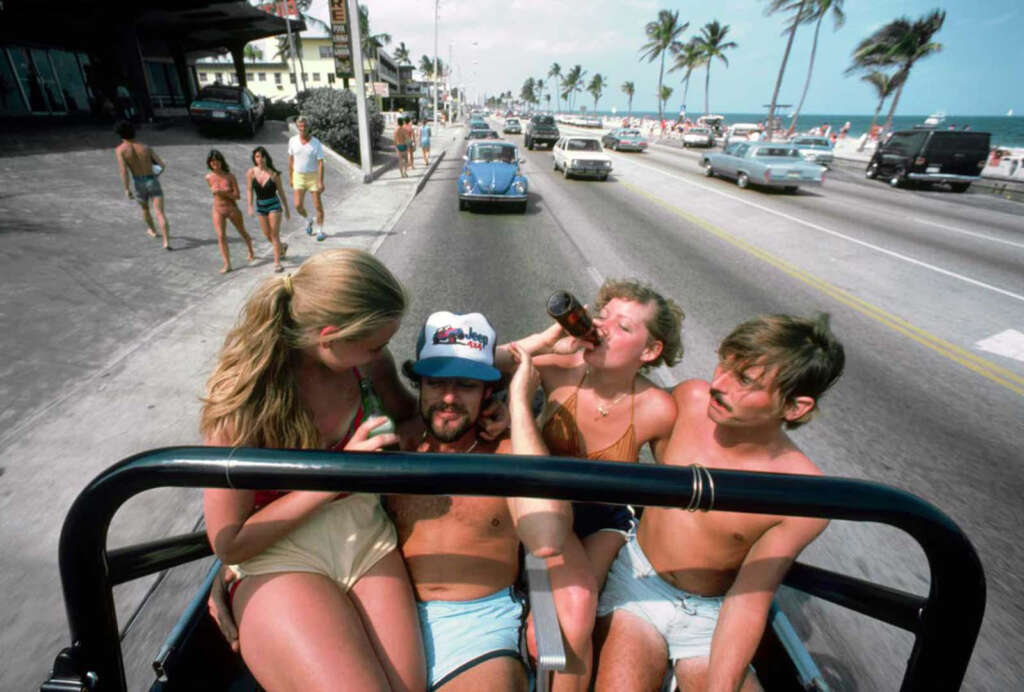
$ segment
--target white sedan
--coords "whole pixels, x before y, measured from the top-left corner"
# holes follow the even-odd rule
[[[578,136],[564,136],[559,138],[552,149],[553,157],[553,167],[555,171],[561,170],[565,178],[572,176],[593,177],[606,180],[612,168],[611,158],[604,152],[600,140],[596,137]]]

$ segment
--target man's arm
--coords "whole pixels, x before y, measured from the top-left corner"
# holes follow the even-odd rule
[[[508,507],[518,534],[526,549],[536,556],[543,558],[560,555],[572,523],[572,510],[569,501],[518,497],[508,499]],[[509,387],[509,406],[511,418],[511,440],[509,445],[504,445],[498,449],[506,453],[528,455],[547,455],[548,451],[534,420],[530,404],[530,398],[539,385],[539,374],[532,364],[529,354],[512,347],[512,353],[520,360]]]
[[[325,163],[325,155],[321,144],[318,139],[317,143],[318,167],[318,179],[319,191],[322,192],[325,190],[324,177]]]
[[[744,560],[733,584],[726,595],[712,639],[708,677],[708,692],[725,691],[734,692],[739,689],[763,633],[774,594],[798,554],[826,528],[827,520],[795,517],[788,517],[766,531],[754,544]]]
[[[130,184],[126,162],[121,149],[115,149],[115,155],[119,168],[119,173],[125,192],[126,196],[130,199],[134,197]]]

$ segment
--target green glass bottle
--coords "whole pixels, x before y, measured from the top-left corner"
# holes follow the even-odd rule
[[[371,380],[364,377],[359,380],[364,420],[379,417],[386,417],[386,421],[372,430],[369,435],[370,439],[383,434],[396,433],[395,423],[385,410],[379,397],[373,388]],[[398,444],[383,448],[390,450],[398,450]]]

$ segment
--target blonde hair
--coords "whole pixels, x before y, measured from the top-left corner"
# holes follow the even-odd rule
[[[663,296],[648,285],[636,280],[626,279],[609,279],[600,287],[596,302],[598,312],[613,299],[617,298],[645,305],[654,305],[655,311],[646,324],[650,338],[662,342],[662,350],[657,358],[641,367],[642,372],[661,364],[671,367],[683,357],[682,326],[685,315],[681,307],[673,300]]]
[[[217,365],[208,380],[199,429],[204,436],[225,435],[227,445],[273,448],[320,448],[323,444],[309,411],[300,401],[295,373],[301,350],[326,340],[357,340],[402,317],[406,307],[405,290],[389,270],[373,256],[360,250],[344,249],[322,252],[307,259],[292,277],[266,279],[246,302],[238,321],[226,337]],[[338,331],[323,339],[318,332],[325,326],[338,327]]]

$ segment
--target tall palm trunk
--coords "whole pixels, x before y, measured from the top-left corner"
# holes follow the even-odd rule
[[[685,106],[688,92],[688,88],[690,79],[690,75],[687,75],[684,81],[684,91],[682,100],[682,104],[681,111],[685,111],[686,107]]]
[[[709,91],[710,69],[711,60],[709,57],[706,67],[705,95],[705,115],[708,115],[710,113],[709,108]]]
[[[628,113],[627,117],[631,119],[632,103],[632,96],[631,94],[628,98]]]
[[[891,131],[895,112],[897,108],[912,63],[908,63],[898,74],[901,75],[900,83],[893,97],[884,127],[882,132],[887,132]]]
[[[665,50],[662,50],[659,74],[658,90],[659,118],[659,124],[663,119],[663,111],[661,93],[662,95],[663,78],[665,55]]]
[[[766,141],[771,141],[774,121],[774,114],[780,88],[787,62],[799,23],[798,21],[802,16],[803,10],[806,0],[801,0],[793,19],[782,62],[778,74],[772,97],[770,103],[768,115],[768,126],[766,136]]]
[[[877,105],[870,125],[868,131],[868,136],[873,131],[885,100],[886,96],[882,96]],[[858,146],[858,151],[863,151],[869,137],[865,137]]]
[[[816,22],[809,65],[807,75],[801,96],[795,111],[792,117],[789,132],[791,135],[796,129],[800,113],[806,97],[812,77],[820,28],[824,17],[824,13],[820,13],[817,22]]]

